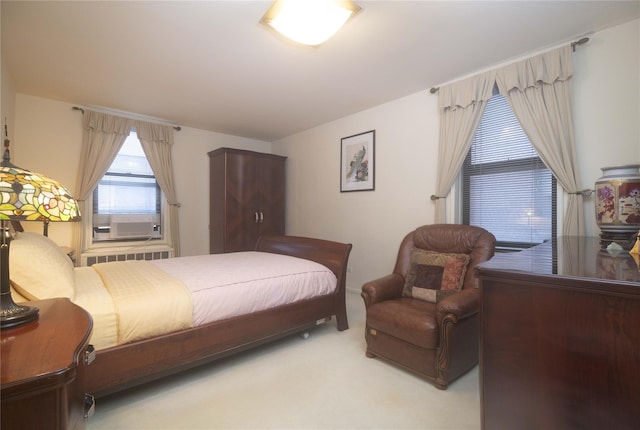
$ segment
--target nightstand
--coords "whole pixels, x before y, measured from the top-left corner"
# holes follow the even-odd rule
[[[93,360],[93,348],[88,344],[92,329],[92,319],[85,310],[64,298],[30,302],[28,303],[39,308],[39,321],[1,330],[1,379],[0,383],[1,411],[1,430],[29,430],[33,429],[72,430],[85,429],[85,419],[92,411],[92,399],[84,394],[84,368]]]

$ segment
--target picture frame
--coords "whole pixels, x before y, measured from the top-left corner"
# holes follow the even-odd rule
[[[375,130],[370,130],[365,132],[342,138],[341,143],[340,186],[340,192],[365,191],[371,191],[375,190]]]

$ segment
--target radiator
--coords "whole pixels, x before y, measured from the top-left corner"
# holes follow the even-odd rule
[[[160,250],[149,250],[137,252],[124,252],[104,253],[100,254],[96,253],[81,254],[81,266],[90,266],[97,263],[101,263],[117,261],[140,260],[151,260],[164,259],[173,257],[173,249],[164,249]]]

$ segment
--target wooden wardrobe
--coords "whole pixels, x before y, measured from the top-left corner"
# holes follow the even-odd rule
[[[281,235],[285,233],[285,165],[286,157],[244,150],[228,148],[221,148],[208,153],[210,160],[210,253],[220,253],[253,250],[260,235],[274,234]]]

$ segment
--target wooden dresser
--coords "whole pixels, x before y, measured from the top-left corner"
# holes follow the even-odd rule
[[[84,368],[90,357],[87,351],[92,328],[92,320],[88,313],[78,306],[65,299],[53,299],[28,303],[39,307],[39,321],[1,330],[1,430],[56,430],[71,429],[76,430],[85,428],[85,417],[90,406],[86,400],[84,388]]]
[[[480,341],[480,389],[482,409],[482,428],[487,430],[512,429],[640,429],[640,270],[631,256],[626,253],[615,257],[600,249],[599,238],[562,237],[519,253],[498,255],[475,270],[481,280]]]
[[[285,165],[286,157],[230,148],[221,148],[208,153],[210,160],[210,253],[217,253],[253,250],[260,235],[281,235],[285,233]]]

